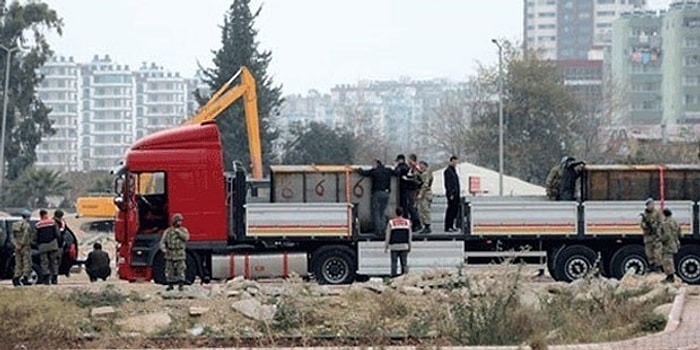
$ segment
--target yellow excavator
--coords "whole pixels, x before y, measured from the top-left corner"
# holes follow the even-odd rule
[[[223,111],[239,99],[243,97],[244,110],[250,153],[252,178],[256,180],[262,180],[263,176],[261,143],[259,127],[259,118],[257,105],[256,82],[253,76],[250,72],[247,67],[243,66],[222,86],[213,94],[205,105],[201,107],[194,116],[183,122],[183,125],[203,124],[214,121]],[[154,179],[148,174],[142,174],[139,179],[139,187],[140,193],[148,193],[153,191],[156,185]],[[233,86],[233,82],[240,76],[240,83]]]

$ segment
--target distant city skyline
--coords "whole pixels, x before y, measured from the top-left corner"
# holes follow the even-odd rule
[[[262,3],[262,11],[256,25],[261,50],[272,50],[273,56],[270,71],[276,83],[283,84],[283,94],[304,94],[313,89],[327,91],[335,85],[367,80],[393,80],[403,76],[419,79],[445,78],[463,80],[473,74],[478,62],[489,64],[497,63],[497,50],[490,41],[493,37],[522,41],[523,15],[523,0],[473,1],[443,0],[429,2],[416,0],[361,0],[350,2],[334,2],[318,0],[272,1],[252,0],[251,5],[254,10]],[[45,0],[64,20],[64,36],[50,36],[51,46],[58,55],[73,56],[79,61],[88,61],[95,55],[109,54],[116,61],[135,66],[145,62],[158,62],[167,69],[191,78],[197,70],[197,62],[206,67],[211,67],[212,50],[220,48],[220,28],[226,11],[234,0],[208,0],[206,7],[192,1],[138,0],[78,2],[74,1]],[[671,0],[649,0],[650,9],[666,8]]]

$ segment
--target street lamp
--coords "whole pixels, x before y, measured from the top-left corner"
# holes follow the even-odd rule
[[[2,121],[0,133],[0,201],[4,206],[3,195],[3,187],[5,175],[5,160],[4,156],[5,150],[5,141],[7,117],[7,110],[9,90],[10,69],[12,52],[19,50],[19,47],[12,47],[8,48],[7,46],[0,44],[0,48],[6,51],[6,65],[3,98],[3,104]]]
[[[504,138],[503,121],[503,66],[502,45],[495,39],[490,40],[498,47],[499,59],[499,196],[503,197],[503,185],[504,163],[504,153],[503,136]]]

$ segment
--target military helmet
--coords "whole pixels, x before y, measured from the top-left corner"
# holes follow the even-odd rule
[[[29,210],[25,209],[26,210],[22,210],[21,215],[24,218],[30,218],[32,213]]]
[[[173,224],[175,223],[183,220],[183,218],[182,214],[178,213],[174,213],[176,214],[173,214],[171,221]]]
[[[58,209],[54,211],[54,217],[59,218],[59,219],[63,218],[64,214],[64,212],[60,209]]]

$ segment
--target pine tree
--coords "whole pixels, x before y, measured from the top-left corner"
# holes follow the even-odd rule
[[[214,91],[223,85],[242,66],[246,66],[251,72],[256,80],[256,84],[264,165],[266,169],[272,154],[272,145],[279,135],[278,131],[274,129],[274,119],[279,115],[279,108],[282,102],[280,85],[275,86],[267,71],[272,56],[270,51],[260,51],[256,39],[257,31],[254,27],[254,23],[262,8],[258,8],[255,12],[250,12],[250,0],[234,0],[225,17],[222,29],[222,47],[214,52],[215,56],[213,60],[214,68],[203,70],[205,83]],[[217,117],[217,122],[221,135],[224,152],[225,169],[231,169],[233,161],[240,161],[246,165],[250,165],[250,157],[242,101],[238,101]],[[197,90],[196,96],[200,104],[205,104],[209,97],[201,95]]]

